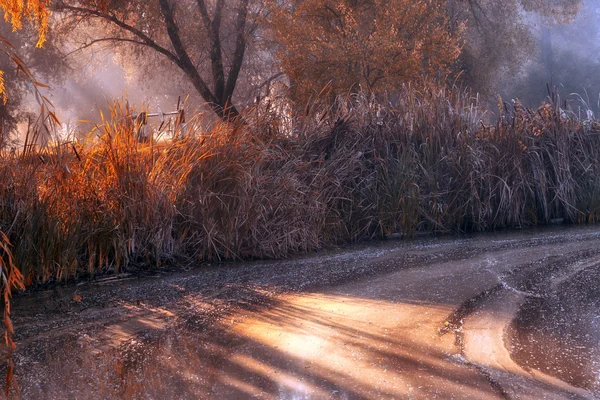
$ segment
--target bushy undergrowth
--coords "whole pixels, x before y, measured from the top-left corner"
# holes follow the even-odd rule
[[[551,101],[535,111],[517,105],[503,105],[501,114],[491,126],[476,100],[464,92],[425,86],[417,88],[406,86],[390,107],[360,93],[326,107],[317,103],[290,119],[270,115],[265,110],[249,112],[243,124],[217,123],[210,129],[191,128],[186,139],[158,145],[139,145],[134,138],[135,127],[128,110],[116,105],[110,120],[101,127],[100,137],[84,145],[58,147],[43,154],[5,155],[0,159],[0,229],[11,241],[14,263],[20,267],[29,284],[86,275],[138,265],[156,265],[173,260],[201,261],[258,258],[278,258],[332,244],[381,237],[397,232],[406,237],[418,231],[441,232],[483,230],[544,224],[560,217],[570,223],[595,222],[600,216],[600,141],[594,120],[583,120]]]

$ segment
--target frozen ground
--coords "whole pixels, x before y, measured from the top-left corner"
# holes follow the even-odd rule
[[[287,261],[245,263],[195,269],[181,273],[165,272],[143,278],[130,276],[17,296],[13,311],[17,333],[16,372],[23,398],[82,399],[126,398],[131,399],[202,398],[227,399],[261,398],[268,399],[395,399],[508,398],[513,399],[600,398],[600,228],[577,227],[375,243],[325,252]],[[81,295],[81,303],[72,299]]]

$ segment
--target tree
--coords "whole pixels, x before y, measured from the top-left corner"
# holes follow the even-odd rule
[[[64,65],[61,61],[61,56],[55,46],[45,46],[50,14],[48,0],[0,0],[0,8],[9,24],[3,24],[0,28],[0,57],[0,82],[0,149],[5,148],[7,135],[15,130],[16,124],[23,115],[21,105],[28,86],[32,89],[42,106],[41,120],[52,119],[51,125],[58,121],[51,109],[49,101],[41,95],[39,89],[46,86],[38,81],[34,76],[34,72],[51,80],[59,78]],[[7,72],[12,74],[5,80]],[[36,43],[35,49],[31,44]]]
[[[42,47],[46,39],[46,35],[49,23],[49,18],[50,14],[49,7],[49,0],[0,0],[0,9],[4,12],[6,20],[10,22],[14,30],[20,30],[23,26],[23,20],[26,19],[35,23],[38,28],[38,32],[39,36],[37,42],[37,47]]]
[[[233,97],[244,61],[248,36],[256,26],[249,19],[249,0],[239,0],[234,4],[221,0],[210,2],[203,0],[157,0],[145,1],[107,0],[56,0],[55,9],[66,16],[71,27],[78,26],[102,27],[93,31],[99,34],[91,38],[81,47],[89,47],[99,43],[124,44],[155,52],[166,58],[185,74],[198,93],[220,118],[227,120],[238,117],[239,113],[233,102]]]
[[[4,84],[4,99],[0,103],[0,151],[9,143],[7,139],[17,133],[17,124],[26,119],[29,114],[24,106],[27,95],[31,92],[36,82],[40,85],[38,79],[47,84],[53,84],[62,80],[68,68],[65,63],[62,54],[54,44],[52,38],[47,39],[43,48],[33,47],[40,35],[37,27],[26,24],[17,32],[12,32],[11,24],[0,24],[0,37],[7,43],[5,57],[0,57],[0,69],[6,78]],[[23,68],[27,69],[27,73],[22,72]]]
[[[547,84],[556,89],[563,99],[571,103],[574,109],[582,108],[582,114],[585,118],[587,109],[598,112],[598,95],[600,91],[600,46],[597,41],[600,36],[600,13],[597,12],[597,0],[584,0],[581,6],[581,11],[573,21],[567,24],[561,24],[547,18],[539,17],[538,29],[534,31],[537,41],[537,50],[522,75],[517,77],[511,85],[506,85],[502,95],[508,98],[519,98],[525,106],[535,107],[548,96]]]
[[[512,80],[522,72],[522,68],[537,52],[537,43],[532,30],[531,21],[540,18],[557,23],[569,22],[578,14],[582,0],[448,0],[448,17],[450,21],[466,23],[465,46],[456,66],[456,71],[463,83],[484,94],[493,94],[500,85],[504,86],[507,80]]]
[[[460,53],[461,46],[460,29],[451,30],[446,16],[445,1],[439,0],[312,0],[281,2],[274,0],[269,3],[270,9],[268,20],[278,46],[278,56],[282,68],[289,76],[292,82],[292,95],[297,100],[304,100],[320,92],[326,85],[330,85],[334,93],[341,93],[361,88],[375,92],[393,90],[409,80],[432,75],[444,77]]]
[[[0,10],[5,14],[5,20],[9,21],[14,31],[22,29],[23,25],[23,19],[29,19],[37,24],[39,37],[38,38],[36,47],[42,47],[45,41],[49,18],[48,0],[0,0]],[[0,36],[0,52],[7,56],[19,65],[19,59],[15,60],[14,47],[4,36]],[[7,100],[6,95],[4,73],[0,69],[0,94],[3,98],[5,105]]]

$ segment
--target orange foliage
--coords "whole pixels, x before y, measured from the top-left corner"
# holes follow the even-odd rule
[[[23,276],[13,262],[12,254],[10,249],[11,245],[6,235],[0,231],[0,272],[1,276],[0,291],[4,305],[3,322],[5,329],[3,343],[8,352],[7,362],[8,366],[8,370],[6,380],[6,392],[7,396],[12,383],[13,371],[12,351],[17,347],[12,339],[14,329],[10,317],[10,301],[13,288],[19,290],[24,289]]]
[[[6,21],[12,24],[13,30],[17,30],[22,29],[23,19],[27,19],[38,26],[39,32],[38,42],[35,47],[42,47],[46,39],[46,35],[48,27],[50,14],[49,7],[50,0],[0,0],[0,10],[4,12],[4,17]],[[5,38],[0,35],[0,53],[4,53],[14,61],[17,66],[18,70],[22,71],[34,84],[38,84],[18,56],[14,53],[14,46]],[[0,94],[3,104],[6,104],[7,98],[3,71],[0,70]]]
[[[7,103],[7,99],[5,85],[4,73],[0,69],[0,97],[2,97],[2,101],[4,105],[5,104]]]
[[[18,30],[22,28],[23,18],[28,19],[39,26],[39,38],[37,43],[37,47],[42,47],[46,39],[46,35],[48,26],[50,13],[49,8],[49,0],[0,0],[0,8],[4,13],[6,21],[11,23],[14,30]]]
[[[271,10],[268,21],[280,46],[279,57],[283,70],[288,73],[293,84],[293,93],[298,100],[305,100],[329,84],[336,93],[358,89],[357,84],[366,90],[377,92],[396,89],[403,83],[426,76],[445,77],[451,65],[460,55],[462,27],[452,32],[445,14],[446,0],[308,0],[283,3],[273,0],[269,3]]]

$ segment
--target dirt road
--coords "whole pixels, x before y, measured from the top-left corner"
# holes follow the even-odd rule
[[[598,328],[600,297],[600,228],[564,228],[448,238],[425,238],[407,242],[376,243],[317,254],[286,262],[248,263],[196,269],[181,273],[160,273],[144,278],[123,275],[116,279],[18,296],[14,309],[18,348],[15,357],[22,398],[125,399],[203,398],[212,399],[371,399],[494,398],[527,399],[593,398],[600,395],[600,383],[596,381],[600,367],[600,334]],[[72,299],[81,295],[81,303]]]

